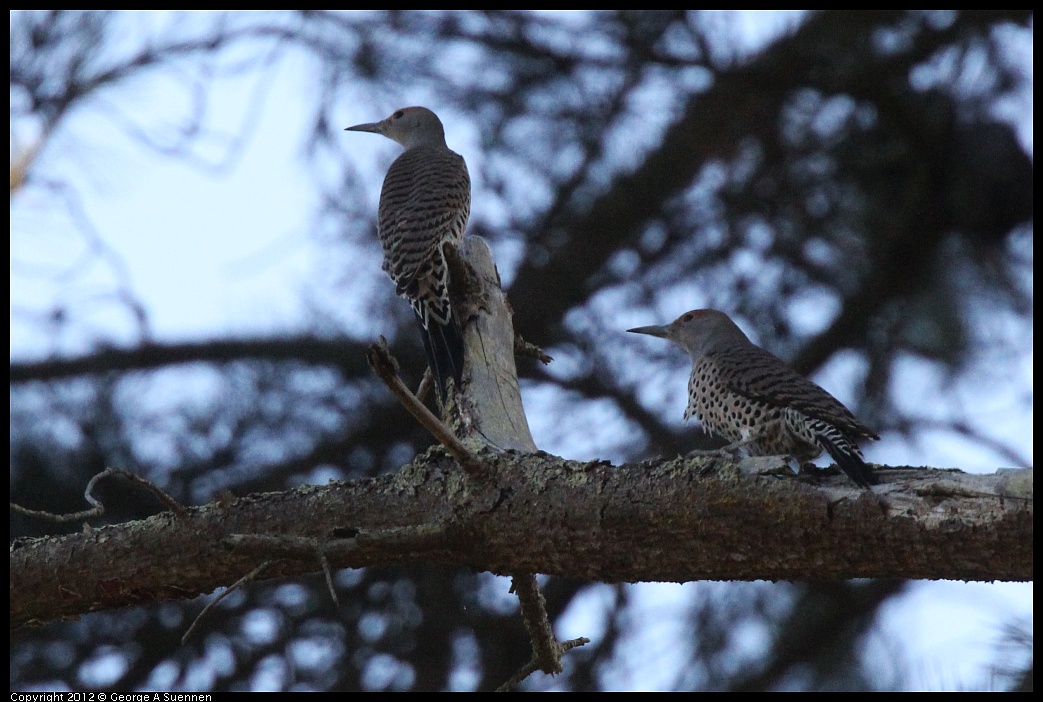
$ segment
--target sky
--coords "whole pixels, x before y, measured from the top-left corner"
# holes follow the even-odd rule
[[[311,64],[304,57],[290,54],[261,88],[246,81],[227,82],[209,107],[210,125],[230,135],[248,130],[242,142],[215,139],[197,152],[197,162],[159,156],[126,134],[124,118],[115,119],[109,109],[86,107],[47,142],[34,168],[49,180],[70,182],[93,238],[53,204],[63,199],[62,190],[28,189],[12,196],[11,359],[23,360],[53,353],[85,353],[99,344],[133,345],[146,334],[157,341],[195,341],[214,337],[290,333],[307,329],[311,302],[328,299],[332,289],[321,239],[313,234],[319,189],[303,155]],[[921,582],[885,607],[879,639],[872,642],[885,656],[898,651],[916,666],[913,675],[922,689],[971,689],[989,678],[985,665],[1011,617],[1023,618],[1031,632],[1033,584]],[[964,467],[983,473],[997,466],[996,456],[938,434],[914,444],[889,436],[867,452],[868,459],[883,463]],[[374,209],[383,172],[399,147],[375,136],[347,133],[344,148],[367,179]],[[141,126],[173,124],[184,103],[168,91],[145,85],[122,108]],[[985,411],[994,413],[997,437],[1013,441],[1030,461],[1032,456],[1031,416],[1011,415],[1017,396],[994,396]],[[587,446],[565,441],[547,414],[529,412],[536,444],[546,450],[579,459],[600,458],[596,441]],[[657,613],[684,600],[695,585],[644,584],[635,587],[635,607],[655,621]],[[575,605],[561,623],[559,638],[589,635],[601,602],[593,597]],[[911,403],[926,403],[948,379],[929,377],[923,368],[910,367],[902,380]],[[671,672],[666,665],[657,674],[620,669],[612,682],[615,689],[657,689],[669,683]],[[388,107],[352,104],[334,116],[345,126],[382,119]],[[1032,387],[1031,350],[1005,370],[1010,391]],[[476,130],[465,126],[449,131],[450,146],[472,159]],[[42,323],[61,307],[79,321],[56,339]],[[113,292],[125,289],[147,309],[147,330],[137,323]],[[824,369],[815,379],[827,388],[848,372],[842,360]],[[12,149],[33,139],[31,126],[12,124]],[[530,408],[546,401],[543,390],[526,383],[523,397]],[[263,108],[252,115],[243,112],[257,89],[264,92]],[[974,386],[955,390],[960,403],[979,401]],[[647,631],[638,627],[633,634],[635,651],[648,646]],[[1031,115],[1020,127],[1031,151]],[[158,140],[173,137],[159,129],[151,136]],[[375,236],[369,254],[380,256]],[[682,402],[674,415],[681,422]]]

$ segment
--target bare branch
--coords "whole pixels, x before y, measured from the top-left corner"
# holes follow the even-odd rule
[[[327,539],[347,529],[344,550],[323,547],[333,567],[358,567],[423,560],[501,573],[544,573],[609,582],[762,579],[830,579],[868,577],[1028,580],[1033,577],[1032,470],[1010,470],[987,476],[935,470],[881,467],[877,498],[849,484],[845,478],[749,475],[715,459],[713,473],[703,476],[706,459],[677,459],[618,466],[566,461],[543,453],[489,452],[482,467],[499,489],[478,505],[471,484],[445,454],[431,451],[397,474],[320,488],[311,485],[288,493],[267,493],[192,509],[175,520],[167,513],[146,520],[57,537],[17,540],[11,547],[11,626],[161,598],[186,598],[209,592],[257,566],[258,554],[227,548],[228,538],[245,539]],[[315,542],[301,542],[297,556],[271,567],[270,578],[316,571]],[[460,508],[466,510],[467,523],[443,533],[436,525],[451,524]],[[271,558],[270,543],[255,553]]]
[[[255,568],[249,573],[238,580],[231,586],[227,588],[202,610],[182,637],[181,641],[182,645],[188,641],[195,630],[209,612],[227,596],[238,589],[252,582],[275,563],[275,561],[265,561]]]
[[[73,513],[61,515],[43,511],[32,510],[13,503],[9,504],[12,511],[26,516],[38,518],[60,523],[64,523],[83,520],[94,517],[99,517],[105,515],[105,507],[93,497],[93,489],[100,480],[106,477],[119,475],[145,486],[155,494],[163,504],[178,515],[183,515],[187,514],[187,509],[155,484],[130,472],[110,467],[92,477],[88,483],[84,495],[85,500],[93,506],[91,509]]]
[[[445,424],[440,421],[435,415],[414,396],[397,375],[398,364],[388,350],[386,340],[382,336],[379,342],[370,346],[368,357],[371,368],[384,382],[409,413],[443,445],[467,473],[477,478],[481,478],[485,475],[482,466]]]

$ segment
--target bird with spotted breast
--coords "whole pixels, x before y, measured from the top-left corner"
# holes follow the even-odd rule
[[[379,134],[399,143],[405,150],[390,166],[383,182],[378,209],[378,231],[384,254],[383,267],[395,284],[398,295],[408,298],[421,329],[425,351],[444,402],[451,378],[459,388],[463,371],[464,353],[462,334],[449,297],[449,273],[445,255],[445,245],[460,245],[470,215],[470,179],[464,158],[447,147],[443,125],[435,113],[424,107],[407,107],[397,110],[381,122],[354,125],[345,130]]]
[[[684,416],[686,420],[695,415],[705,429],[733,442],[730,448],[743,448],[751,456],[786,455],[803,462],[818,457],[824,449],[854,482],[865,489],[878,482],[856,443],[860,439],[879,439],[876,434],[861,423],[848,409],[825,390],[799,374],[774,355],[754,344],[724,312],[710,309],[688,311],[668,325],[639,327],[627,331],[666,339],[688,351],[693,363],[688,389],[688,403]]]

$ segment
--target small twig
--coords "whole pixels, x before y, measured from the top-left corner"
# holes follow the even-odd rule
[[[92,494],[93,490],[98,482],[103,478],[116,475],[121,475],[148,488],[172,511],[182,517],[189,511],[178,502],[153,483],[130,472],[110,467],[92,477],[85,488],[84,497],[87,502],[92,505],[91,509],[69,514],[57,514],[44,511],[31,510],[12,502],[9,507],[17,513],[27,516],[63,523],[101,516],[105,515],[105,508]]]
[[[577,638],[564,641],[559,644],[562,654],[574,648],[582,646],[590,642],[590,639],[586,637],[577,637]]]
[[[498,692],[508,692],[512,690],[526,678],[539,669],[534,659],[521,668],[504,683],[495,690]],[[574,648],[590,643],[590,639],[583,637],[568,640],[559,644],[560,652],[564,653]]]
[[[323,570],[331,597],[338,608],[340,604],[333,585],[330,560],[342,561],[352,556],[361,548],[378,547],[400,553],[404,552],[423,551],[446,545],[446,528],[438,523],[411,527],[394,528],[375,532],[359,531],[355,537],[326,540],[318,538],[282,535],[230,534],[222,541],[233,549],[249,553],[259,553],[281,560],[306,560],[317,558]]]
[[[532,643],[533,655],[529,661],[497,689],[498,693],[513,690],[519,683],[537,670],[553,675],[559,674],[563,670],[561,660],[562,654],[571,649],[589,643],[589,639],[582,637],[561,643],[556,642],[546,609],[544,598],[539,590],[534,574],[521,574],[513,577],[512,590],[518,595],[524,622]]]
[[[302,560],[317,558],[325,575],[327,587],[333,601],[339,610],[340,604],[333,585],[329,557],[331,553],[337,558],[344,558],[357,550],[357,544],[354,539],[345,539],[323,540],[310,537],[232,534],[225,538],[223,542],[237,550],[248,552],[259,552],[269,556],[274,556],[281,560],[291,559]]]
[[[546,612],[545,600],[538,587],[534,573],[515,575],[512,580],[512,589],[519,598],[523,619],[531,639],[535,662],[543,672],[554,675],[560,673],[562,669],[560,655],[549,618]]]
[[[549,364],[554,359],[547,354],[538,346],[524,340],[522,336],[516,332],[514,339],[514,352],[518,356],[535,358],[545,365]]]
[[[386,339],[381,336],[379,342],[370,346],[367,358],[371,367],[403,405],[416,419],[426,429],[442,444],[464,469],[469,474],[477,478],[485,478],[485,472],[480,463],[464,446],[445,424],[440,420],[409,391],[397,374],[397,363],[387,347]]]
[[[276,560],[269,560],[264,562],[252,571],[241,578],[235,583],[223,592],[203,609],[183,636],[181,640],[181,644],[185,644],[194,631],[211,609],[215,606],[228,595],[237,589],[251,582],[276,562]]]
[[[433,375],[429,366],[425,371],[417,390],[415,396],[419,402],[423,403],[428,393],[433,385]]]
[[[500,686],[496,690],[496,692],[509,692],[515,689],[517,685],[530,675],[538,670],[538,666],[533,658]]]
[[[172,511],[181,516],[187,515],[188,509],[153,483],[139,476],[124,470],[108,468],[107,473],[122,475],[132,481],[143,485],[154,493],[160,501]]]
[[[321,563],[329,593],[336,607],[339,612],[340,604],[335,589],[332,578],[332,574],[329,562],[325,553],[320,551],[318,555]]]

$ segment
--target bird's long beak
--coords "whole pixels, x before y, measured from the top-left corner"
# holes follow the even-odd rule
[[[345,131],[355,131],[368,132],[380,134],[384,133],[385,125],[385,121],[374,123],[365,123],[345,128]]]
[[[657,337],[664,338],[668,338],[668,327],[665,325],[661,325],[657,326],[647,326],[630,329],[626,332],[651,335]]]

